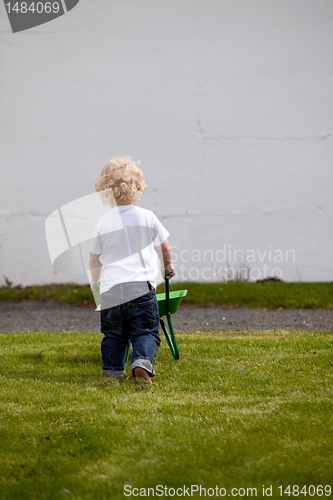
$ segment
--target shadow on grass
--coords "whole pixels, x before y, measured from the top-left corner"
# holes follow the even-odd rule
[[[111,377],[103,376],[100,355],[77,355],[67,354],[63,357],[58,356],[53,358],[51,362],[48,362],[48,356],[41,353],[26,353],[18,356],[17,368],[5,371],[1,374],[9,380],[39,381],[55,385],[62,384],[75,383],[75,385],[84,386],[90,385],[96,387],[129,384],[135,387],[150,387],[150,384],[146,384],[142,382],[137,382],[132,375],[129,367],[129,363],[126,364],[126,375],[118,377]],[[65,373],[49,373],[53,370],[56,365],[58,370]],[[90,368],[89,372],[82,372],[83,365]],[[27,361],[29,366],[25,364],[20,364],[20,360]],[[37,365],[33,369],[29,361]]]
[[[96,366],[100,366],[101,362],[101,357],[100,353],[96,354],[77,354],[63,353],[65,354],[50,357],[51,354],[39,352],[32,352],[28,353],[23,353],[18,355],[17,358],[28,361],[39,362],[43,362],[48,361],[52,364],[63,365],[75,365],[90,364]]]

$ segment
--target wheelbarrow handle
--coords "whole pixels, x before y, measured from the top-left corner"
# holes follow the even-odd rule
[[[170,311],[169,298],[169,281],[168,277],[171,273],[171,270],[167,269],[165,272],[165,285],[166,303],[166,307],[167,315]]]
[[[172,272],[169,268],[165,272],[165,287],[166,309],[166,316],[168,324],[171,337],[171,339],[167,331],[164,323],[162,319],[160,321],[163,330],[167,339],[170,348],[172,353],[175,360],[179,360],[179,351],[174,331],[172,323],[171,315],[170,311],[169,288],[169,281],[168,276],[172,274]]]

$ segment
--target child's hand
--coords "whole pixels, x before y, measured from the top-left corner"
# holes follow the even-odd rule
[[[167,269],[165,269],[165,272],[168,268],[171,272],[172,273],[168,276],[166,277],[169,279],[171,279],[174,275],[175,277],[176,270],[174,265],[170,264],[169,265]]]
[[[92,292],[96,293],[97,291],[99,294],[100,290],[100,282],[101,280],[97,281],[99,282],[90,282],[90,287],[92,291]]]

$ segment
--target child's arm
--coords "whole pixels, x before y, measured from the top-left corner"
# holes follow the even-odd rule
[[[94,288],[95,283],[100,283],[100,278],[102,266],[99,259],[100,255],[90,253],[89,266],[90,266],[91,278],[90,286],[92,291],[94,292],[99,291]]]
[[[165,271],[170,268],[171,273],[168,278],[172,278],[175,274],[176,271],[174,266],[172,263],[172,253],[170,244],[168,240],[166,240],[159,246],[154,248],[157,252],[161,262],[161,271],[163,279],[165,276]]]

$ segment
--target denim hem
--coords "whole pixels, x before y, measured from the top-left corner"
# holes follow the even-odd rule
[[[104,376],[112,376],[116,377],[118,376],[122,376],[126,374],[125,369],[124,370],[108,369],[104,369],[103,367],[102,372]]]
[[[152,364],[148,358],[136,358],[135,360],[131,362],[130,367],[133,376],[135,376],[134,374],[134,370],[136,367],[140,367],[146,370],[148,373],[150,377],[154,377],[156,374],[152,365]]]

